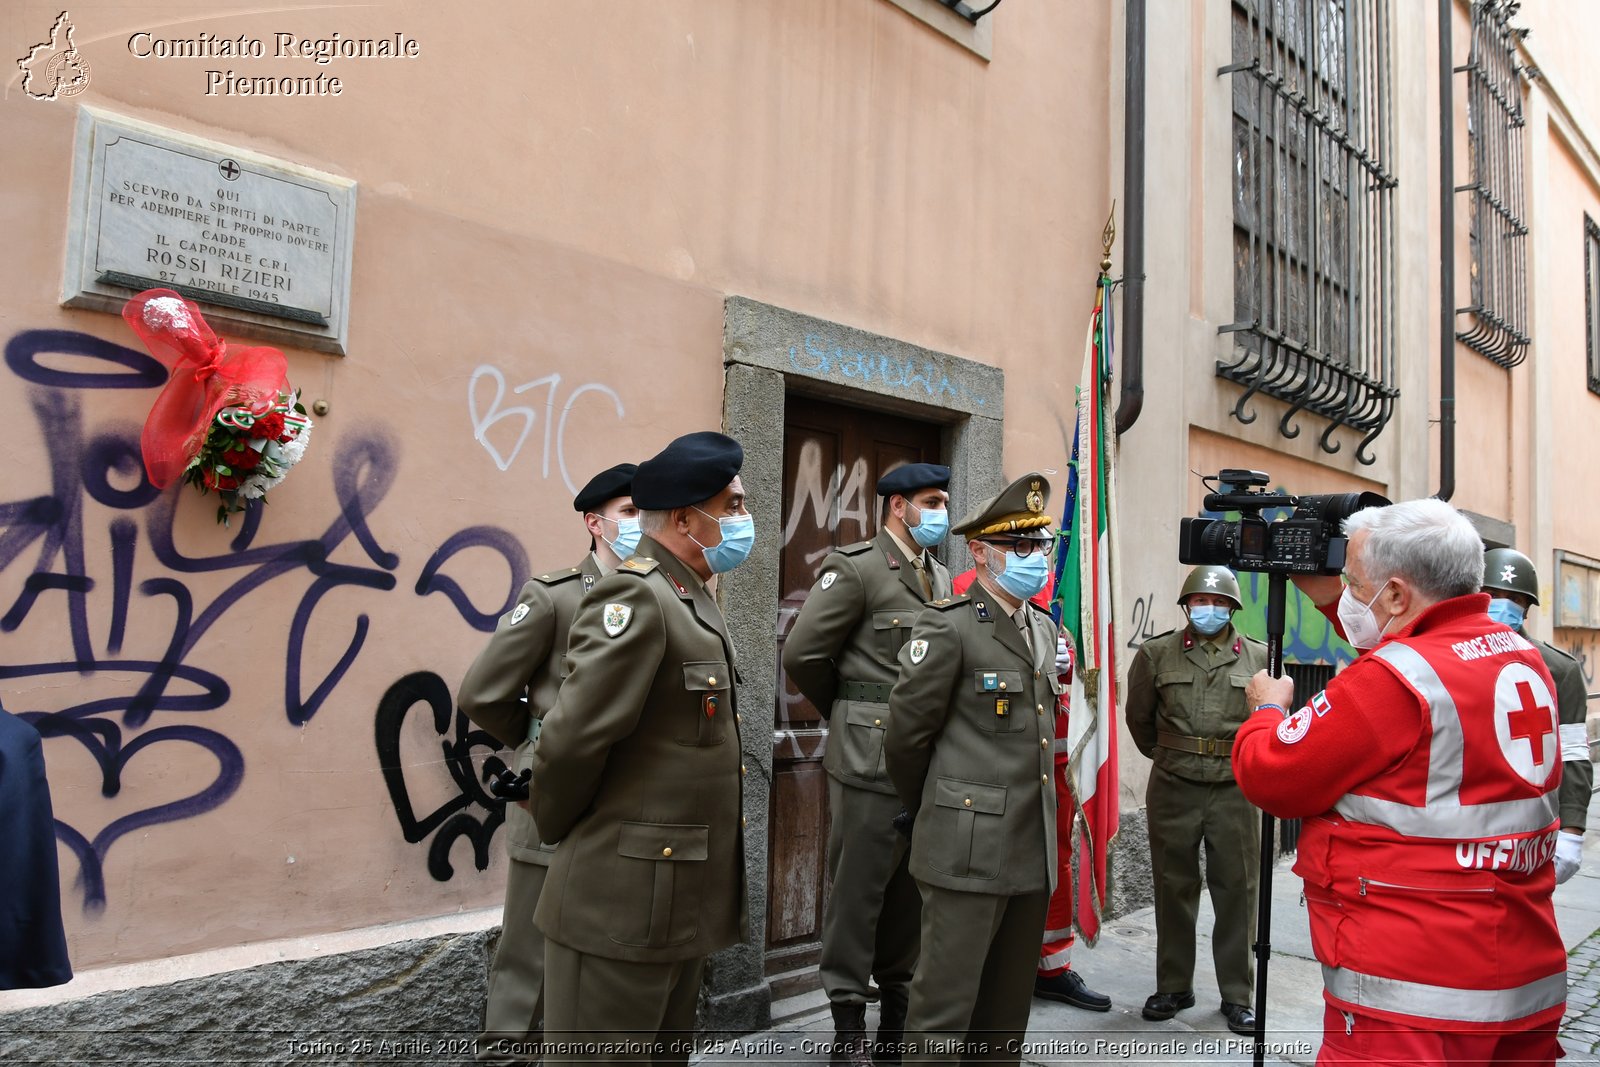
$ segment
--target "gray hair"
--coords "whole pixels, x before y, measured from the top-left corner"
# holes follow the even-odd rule
[[[641,510],[638,517],[641,533],[654,538],[657,534],[667,530],[670,522],[671,510]]]
[[[1415,585],[1425,595],[1439,601],[1480,591],[1484,565],[1483,541],[1469,520],[1452,505],[1432,497],[1361,510],[1344,520],[1343,529],[1348,536],[1364,530],[1369,534],[1363,551],[1363,563],[1373,584],[1400,576]]]

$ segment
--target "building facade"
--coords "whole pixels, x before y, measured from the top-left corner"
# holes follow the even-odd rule
[[[681,432],[718,427],[742,440],[758,548],[719,590],[742,660],[741,707],[770,709],[773,730],[747,729],[749,864],[752,939],[712,961],[705,1018],[713,1029],[756,1029],[813,980],[824,886],[826,723],[779,676],[781,642],[826,550],[875,530],[877,474],[902,458],[949,462],[958,512],[1028,468],[1066,472],[1083,338],[1114,200],[1126,357],[1121,455],[1120,630],[1129,649],[1178,623],[1177,522],[1200,509],[1200,473],[1250,466],[1292,494],[1373,489],[1398,499],[1449,489],[1489,538],[1529,553],[1549,594],[1531,624],[1591,666],[1600,654],[1600,521],[1581,458],[1600,434],[1600,78],[1582,51],[1600,16],[1551,0],[1502,18],[1504,6],[1448,2],[1452,72],[1452,173],[1440,168],[1439,4],[1341,0],[1057,4],[1010,0],[984,15],[936,0],[708,0],[690,5],[491,3],[464,13],[416,2],[270,13],[171,3],[58,7],[27,0],[0,13],[0,37],[17,57],[0,109],[10,168],[0,194],[11,252],[0,265],[10,464],[0,538],[0,701],[45,733],[75,983],[0,997],[17,1030],[61,1034],[111,1014],[131,1029],[177,1002],[219,1025],[327,1026],[331,1011],[369,1028],[472,1030],[504,880],[500,808],[482,784],[495,745],[452,706],[459,678],[528,573],[575,562],[586,548],[570,497],[594,470],[650,455]],[[194,211],[259,249],[285,227],[226,215],[230,160],[343,195],[349,244],[327,251],[335,315],[306,328],[263,306],[270,279],[236,301],[201,305],[222,335],[277,344],[317,424],[307,457],[257,517],[217,527],[211,498],[148,486],[138,459],[140,426],[165,380],[114,309],[138,288],[87,253],[132,240],[90,223],[162,196],[95,180],[108,132],[182,147],[219,169]],[[1116,907],[1141,901],[1144,762],[1124,743]],[[1292,607],[1286,649],[1307,672],[1350,657],[1318,615]],[[1453,282],[1441,267],[1441,187],[1474,184],[1451,195]],[[1247,627],[1262,617],[1265,586],[1247,579]]]

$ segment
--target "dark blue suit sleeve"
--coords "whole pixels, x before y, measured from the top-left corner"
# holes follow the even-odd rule
[[[0,989],[45,987],[62,984],[73,978],[60,911],[58,868],[53,815],[39,733],[31,726],[0,708]]]

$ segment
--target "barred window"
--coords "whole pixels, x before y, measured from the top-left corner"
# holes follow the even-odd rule
[[[1394,386],[1394,177],[1391,172],[1389,0],[1232,0],[1232,62],[1218,73],[1232,74],[1235,321],[1220,329],[1233,338],[1233,354],[1217,363],[1217,374],[1244,387],[1232,414],[1244,424],[1255,420],[1250,400],[1258,391],[1289,403],[1278,429],[1287,439],[1299,436],[1298,417],[1305,410],[1329,420],[1319,442],[1329,454],[1341,450],[1333,432],[1342,425],[1364,433],[1355,455],[1362,464],[1375,462],[1368,450],[1391,416],[1398,391]]]
[[[1586,214],[1584,218],[1584,245],[1587,363],[1588,386],[1591,391],[1600,394],[1600,227]]]
[[[1469,181],[1455,191],[1470,194],[1470,304],[1456,313],[1471,316],[1470,325],[1457,331],[1457,340],[1505,368],[1522,363],[1528,350],[1526,268],[1528,227],[1524,224],[1523,112],[1516,44],[1527,32],[1508,25],[1520,4],[1501,0],[1474,0],[1471,9],[1471,49],[1464,70],[1467,80],[1467,111],[1470,167]]]

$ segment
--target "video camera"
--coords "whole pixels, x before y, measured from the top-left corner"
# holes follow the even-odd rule
[[[1380,494],[1369,492],[1293,496],[1266,491],[1270,478],[1265,472],[1242,469],[1223,469],[1216,475],[1201,478],[1210,487],[1219,482],[1223,491],[1208,493],[1202,506],[1212,512],[1239,511],[1242,517],[1234,521],[1196,517],[1181,519],[1179,561],[1191,565],[1224,565],[1235,571],[1336,575],[1344,569],[1347,541],[1341,530],[1343,521],[1358,510],[1392,503]],[[1260,514],[1265,508],[1294,507],[1291,516],[1271,523]]]

